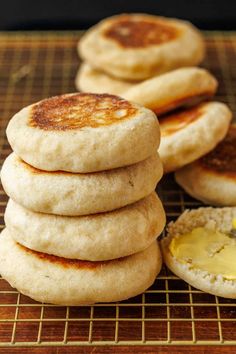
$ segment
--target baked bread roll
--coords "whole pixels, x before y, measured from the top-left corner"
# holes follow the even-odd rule
[[[134,104],[116,96],[104,94],[75,93],[77,94],[67,94],[46,99],[22,109],[10,121],[6,131],[8,140],[14,152],[26,162],[36,168],[48,171],[63,171],[84,173],[101,171],[129,165],[144,160],[153,154],[158,149],[160,138],[159,125],[154,113],[147,109]]]
[[[111,76],[100,70],[93,67],[84,61],[80,66],[76,76],[75,83],[76,88],[81,92],[106,93],[108,93],[116,95],[120,95],[124,92],[139,82],[121,80],[117,78]]]
[[[197,65],[201,62],[204,56],[205,48],[204,42],[200,33],[193,25],[188,22],[176,19],[172,19],[144,14],[122,14],[105,19],[87,31],[78,43],[78,50],[82,59],[86,61],[91,65],[107,73],[112,76],[126,80],[143,80],[162,73],[179,67]]]
[[[123,93],[122,96],[128,100],[135,102],[150,109],[156,113],[159,117],[160,115],[180,107],[185,107],[194,105],[213,96],[217,88],[217,81],[207,70],[194,67],[189,68],[183,68],[171,71],[162,75],[158,76],[135,85],[131,88]]]
[[[71,173],[59,171],[52,172],[48,172],[36,169],[22,161],[14,152],[8,156],[3,165],[1,172],[1,179],[4,190],[9,197],[19,204],[32,211],[60,215],[73,216],[93,214],[113,210],[135,202],[147,196],[154,191],[157,183],[161,179],[163,172],[162,164],[157,153],[149,158],[136,164],[107,171],[87,174]]]
[[[161,240],[161,247],[164,260],[169,269],[175,274],[192,286],[196,288],[211,294],[228,298],[236,299],[236,265],[235,261],[236,245],[236,208],[209,208],[200,208],[196,210],[186,211],[174,222],[170,223],[167,230],[167,236]]]
[[[212,150],[225,136],[228,130],[232,116],[232,113],[227,105],[219,102],[209,102],[197,105],[192,108],[180,110],[160,118],[161,142],[159,149],[159,153],[163,164],[165,173],[168,172],[174,171],[195,160]]]
[[[231,125],[225,139],[220,142],[214,149],[206,155],[177,171],[175,175],[175,178],[178,184],[189,194],[193,197],[200,200],[205,203],[222,206],[236,206],[236,125]]]
[[[73,217],[53,215],[33,212],[21,206],[10,199],[7,205],[4,218],[7,228],[15,241],[30,249],[41,252],[46,253],[65,258],[95,261],[109,260],[126,256],[143,250],[152,244],[162,231],[165,225],[165,213],[162,204],[154,191],[147,197],[137,202],[122,208],[110,212],[97,214],[93,215]]]
[[[145,250],[130,256],[108,261],[94,262],[68,259],[45,254],[28,249],[15,242],[11,237],[9,232],[6,228],[1,234],[0,241],[0,270],[2,277],[8,281],[12,287],[16,288],[22,293],[38,301],[60,305],[74,305],[91,304],[99,302],[111,302],[123,300],[137,295],[141,293],[151,286],[160,270],[162,263],[159,247],[156,241]]]

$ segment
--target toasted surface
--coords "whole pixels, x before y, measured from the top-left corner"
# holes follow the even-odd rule
[[[227,206],[236,206],[236,125],[231,125],[225,138],[209,153],[198,160],[188,165],[176,172],[175,177],[177,182],[192,196],[208,204]]]
[[[129,100],[136,102],[154,111],[158,116],[182,106],[187,106],[195,104],[212,96],[213,96],[217,88],[217,80],[205,69],[194,67],[188,68],[180,68],[150,79],[135,85],[123,93],[122,96]]]
[[[195,106],[188,109],[185,108],[177,110],[171,113],[167,114],[161,118],[161,131],[162,137],[170,136],[175,133],[183,129],[188,128],[186,127],[201,118],[205,112],[204,108],[206,104],[200,104]]]
[[[169,172],[174,171],[188,164],[209,152],[225,137],[233,114],[225,104],[218,102],[209,102],[200,104],[189,109],[182,110],[160,118],[161,142],[159,149],[159,153],[166,173]]]
[[[187,66],[196,65],[203,59],[205,48],[203,40],[200,34],[196,28],[187,22],[175,19],[171,19],[144,14],[124,14],[111,17],[102,21],[87,31],[78,44],[79,53],[81,57],[93,66],[104,71],[113,76],[128,80],[142,80],[182,66]]]
[[[3,278],[7,280],[10,284],[24,294],[29,296],[35,300],[50,303],[62,305],[71,305],[90,304],[98,302],[108,302],[124,300],[143,292],[153,283],[161,267],[161,257],[159,248],[156,241],[144,251],[133,255],[115,260],[99,262],[93,262],[67,259],[37,252],[28,249],[16,243],[11,237],[9,232],[6,228],[2,233],[0,239],[0,271]]]
[[[145,159],[155,152],[159,144],[159,129],[158,122],[153,112],[129,102],[119,97],[105,94],[76,93],[57,96],[36,103],[23,109],[12,118],[7,127],[7,137],[12,148],[23,160],[35,167],[43,170],[52,171],[61,170],[71,172],[93,172],[120,167],[135,163]]]
[[[120,80],[117,78],[113,77],[98,69],[96,69],[89,65],[88,63],[84,62],[80,66],[76,76],[75,83],[76,88],[80,91],[83,92],[104,93],[108,93],[117,95],[121,95],[125,91],[130,88],[138,82],[124,81],[126,80]]]
[[[93,261],[113,259],[123,257],[146,249],[157,237],[162,231],[165,225],[165,213],[160,200],[154,192],[147,197],[137,202],[125,207],[110,212],[86,216],[74,217],[59,216],[32,212],[9,199],[4,218],[6,225],[15,241],[31,249],[42,252],[62,257],[89,260]]]
[[[144,48],[149,46],[154,45],[165,43],[175,39],[180,35],[180,31],[174,26],[169,23],[151,16],[143,16],[139,15],[139,17],[134,15],[124,15],[119,17],[103,32],[103,36],[114,41],[120,46],[126,48]]]
[[[212,171],[213,173],[217,173],[222,174],[226,177],[231,177],[236,178],[236,125],[231,125],[224,140],[219,143],[214,150],[213,150],[208,154],[204,156],[199,160],[199,164],[205,169]]]
[[[1,178],[3,186],[8,196],[19,204],[33,211],[61,215],[71,215],[71,216],[92,214],[116,209],[137,201],[149,195],[155,188],[163,173],[162,165],[157,153],[144,161],[133,165],[108,171],[86,174],[76,174],[58,171],[52,172],[47,172],[36,169],[25,163],[12,152],[4,162],[1,172]]]
[[[139,110],[129,102],[117,97],[107,94],[100,95],[84,93],[58,96],[43,100],[33,105],[26,125],[48,131],[57,131],[76,130],[84,128],[97,128],[101,126],[108,126],[114,124],[133,118]]]
[[[216,230],[225,233],[229,233],[232,228],[232,220],[236,218],[236,208],[216,208],[216,209],[208,207],[209,208],[201,208],[189,211],[190,210],[185,211],[176,221],[169,224],[167,236],[161,240],[161,248],[165,263],[171,270],[171,271],[194,287],[214,295],[230,298],[236,298],[236,280],[229,280],[223,277],[222,274],[215,274],[199,269],[193,268],[190,261],[183,263],[178,260],[170,251],[169,246],[173,238],[177,238],[181,235],[185,234],[198,227],[203,227],[207,230]],[[208,244],[210,248],[212,245]]]

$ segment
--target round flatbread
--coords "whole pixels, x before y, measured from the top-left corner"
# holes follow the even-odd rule
[[[236,206],[236,125],[232,125],[229,130],[224,140],[223,140],[217,145],[215,149],[200,159],[184,167],[175,173],[176,182],[183,187],[186,192],[195,198],[200,200],[205,203],[209,204],[227,206]]]
[[[193,67],[191,68],[183,68],[175,70],[142,82],[142,83],[134,85],[134,86],[122,94],[123,97],[131,101],[136,102],[154,111],[158,116],[165,113],[180,107],[187,106],[191,106],[209,98],[213,96],[217,88],[217,81],[207,70],[199,68]]]
[[[142,107],[136,105],[116,96],[105,94],[76,93],[53,97],[34,104],[23,109],[12,118],[7,127],[7,137],[12,148],[24,161],[37,168],[48,171],[54,171],[58,170],[83,173],[100,171],[128,165],[144,160],[156,151],[159,144],[159,125],[154,113]]]
[[[137,82],[126,81],[113,77],[98,69],[96,69],[89,65],[88,63],[84,62],[80,66],[75,79],[75,85],[78,90],[82,92],[105,93],[113,94],[115,95],[119,95],[134,86]]]
[[[8,196],[22,206],[33,211],[52,214],[73,216],[80,215],[86,215],[113,210],[135,202],[149,195],[155,188],[163,173],[161,161],[157,153],[144,161],[133,165],[117,169],[102,172],[86,174],[76,174],[65,172],[47,172],[40,170],[34,168],[22,161],[16,154],[12,153],[4,162],[1,172],[1,178],[2,184]]]
[[[24,294],[38,301],[61,305],[71,305],[90,304],[100,302],[111,302],[123,300],[137,295],[141,293],[151,286],[160,270],[162,262],[158,244],[155,242],[144,251],[133,255],[115,260],[99,262],[93,262],[67,259],[33,251],[13,241],[8,230],[6,229],[1,233],[0,242],[0,270],[2,277],[8,281],[12,287],[16,288]]]
[[[147,197],[137,202],[130,205],[111,212],[79,217],[71,217],[61,216],[32,212],[16,203],[11,200],[9,200],[4,216],[6,225],[15,241],[33,250],[62,257],[74,259],[80,259],[94,261],[109,260],[126,256],[146,249],[159,235],[162,231],[165,225],[165,213],[162,204],[154,191]]]
[[[189,109],[182,110],[160,118],[161,138],[161,143],[158,150],[163,164],[165,173],[174,171],[206,154],[216,146],[226,135],[233,114],[225,104],[218,102],[209,102],[200,104]]]
[[[172,272],[191,285],[196,288],[211,294],[228,298],[236,298],[236,277],[235,260],[236,238],[235,240],[236,229],[232,227],[236,219],[236,208],[210,208],[208,207],[184,212],[175,222],[171,222],[168,227],[167,237],[164,237],[161,241],[161,249],[165,263]]]
[[[78,50],[81,57],[91,65],[121,79],[132,80],[142,80],[182,66],[188,66],[200,64],[204,56],[205,48],[202,37],[196,28],[188,22],[175,19],[171,19],[144,14],[123,14],[105,19],[87,31],[78,44]]]

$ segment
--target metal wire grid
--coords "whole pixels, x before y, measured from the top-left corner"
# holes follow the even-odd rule
[[[236,344],[236,302],[206,294],[195,289],[176,277],[163,267],[162,272],[152,287],[143,294],[127,301],[114,304],[98,304],[93,306],[67,307],[49,305],[38,303],[12,289],[7,282],[0,278],[0,346],[36,346],[125,345],[223,345]],[[75,91],[74,84],[75,73],[79,64],[76,51],[76,44],[80,32],[43,33],[0,33],[0,109],[1,113],[0,130],[1,163],[10,152],[4,132],[8,120],[16,111],[30,103],[52,95]],[[236,33],[215,33],[206,33],[208,53],[204,66],[212,71],[220,81],[217,99],[227,102],[233,111],[236,112],[236,104],[234,92],[236,88]],[[188,196],[179,189],[170,175],[158,186],[158,191],[164,203],[168,220],[173,220],[187,208],[194,208],[202,205]],[[6,195],[0,189],[0,228],[4,227],[3,215],[7,199]]]

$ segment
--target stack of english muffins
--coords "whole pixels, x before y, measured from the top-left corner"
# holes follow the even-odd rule
[[[159,152],[166,173],[174,171],[196,160],[210,151],[225,137],[231,120],[231,112],[225,104],[218,102],[207,102],[214,96],[218,84],[216,78],[206,70],[195,66],[199,64],[204,57],[205,49],[204,41],[198,30],[189,23],[180,20],[142,14],[124,14],[105,19],[87,31],[78,44],[78,51],[83,61],[76,78],[76,87],[81,91],[115,93],[130,101],[136,102],[154,111],[159,118],[161,133],[161,140]]]
[[[9,199],[5,215],[6,228],[2,233],[0,241],[0,273],[13,287],[36,300],[56,304],[73,305],[122,300],[140,294],[153,283],[161,267],[161,255],[156,239],[165,225],[165,214],[161,203],[155,192],[156,183],[161,179],[163,171],[161,162],[157,152],[160,140],[159,126],[154,113],[147,109],[113,95],[77,93],[53,97],[24,108],[13,117],[7,128],[7,137],[14,152],[5,160],[1,173],[1,180]]]
[[[78,44],[78,50],[83,62],[78,72],[76,79],[76,86],[81,91],[101,93],[108,92],[121,95],[127,90],[133,87],[138,83],[171,70],[186,66],[198,65],[202,61],[205,50],[204,42],[200,33],[193,25],[188,22],[180,20],[161,17],[145,14],[122,14],[105,19],[87,31]]]

